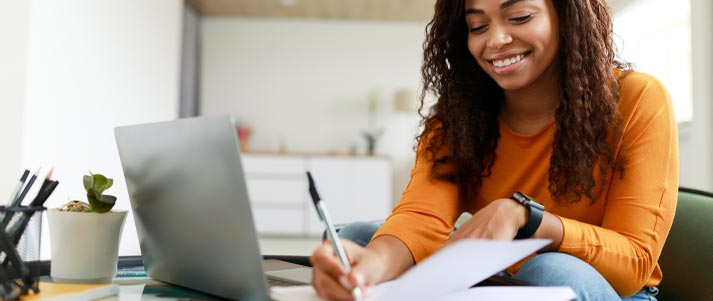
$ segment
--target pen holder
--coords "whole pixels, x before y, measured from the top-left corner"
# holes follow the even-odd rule
[[[35,293],[39,293],[40,259],[40,251],[42,216],[42,211],[47,209],[43,207],[10,207],[0,206],[1,224],[4,230],[0,232],[0,300],[18,300],[20,295],[24,295],[31,291]]]

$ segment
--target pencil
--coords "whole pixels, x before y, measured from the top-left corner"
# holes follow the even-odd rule
[[[14,245],[17,245],[26,228],[32,217],[35,213],[37,211],[37,207],[42,206],[55,189],[59,182],[57,181],[50,181],[45,190],[37,194],[38,195],[29,206],[29,208],[23,208],[27,210],[25,210],[20,217],[15,220],[17,221],[10,226],[7,232],[10,239]]]
[[[53,173],[53,169],[55,169],[52,167],[46,176],[45,179],[42,184],[40,188],[40,192],[41,192],[46,188],[50,181]]]
[[[38,203],[44,203],[44,202],[49,195],[45,196],[47,188],[49,187],[52,182],[51,177],[53,173],[53,168],[51,168],[51,169],[46,176],[35,198],[32,202],[30,206],[37,206]],[[45,199],[43,200],[42,201],[43,196]]]
[[[8,208],[12,208],[17,207],[21,205],[22,201],[29,191],[31,187],[34,183],[38,175],[41,168],[40,167],[32,176],[25,186],[21,194],[10,204],[9,204]],[[11,220],[14,213],[11,211],[7,211],[2,220],[3,226],[4,229]]]
[[[27,178],[29,174],[29,170],[25,169],[19,181],[16,185],[11,194],[10,198],[7,203],[8,204],[9,204],[13,203],[15,199],[17,199],[19,193]]]
[[[39,169],[33,174],[25,187],[19,197],[14,200],[13,201],[10,205],[9,207],[14,207],[19,206],[22,202],[22,201],[29,191],[31,187],[34,183],[38,175],[41,168],[37,168]]]
[[[47,187],[38,193],[38,194],[34,201],[29,205],[33,207],[36,206],[42,206],[53,192],[57,186],[59,182],[60,181],[49,181]]]
[[[11,194],[10,198],[6,204],[10,207],[18,197],[19,194],[22,187],[25,183],[29,174],[29,170],[25,169],[19,181],[16,185]],[[4,213],[0,212],[0,220],[4,220]]]

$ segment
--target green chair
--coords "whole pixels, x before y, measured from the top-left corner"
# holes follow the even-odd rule
[[[660,292],[657,298],[662,301],[689,300],[713,300],[713,194],[692,189],[680,188],[678,198],[676,213],[672,227],[659,260],[663,274],[663,280],[659,286]]]

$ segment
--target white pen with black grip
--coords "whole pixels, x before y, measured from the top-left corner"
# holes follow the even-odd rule
[[[327,232],[327,237],[332,243],[332,245],[340,261],[345,268],[347,273],[351,272],[351,266],[345,251],[340,241],[336,231],[332,223],[324,202],[321,199],[317,191],[315,183],[309,171],[305,174],[307,174],[309,185],[309,191],[317,212],[325,227]],[[362,300],[362,293],[360,287],[355,287],[352,291],[352,295],[355,300]]]

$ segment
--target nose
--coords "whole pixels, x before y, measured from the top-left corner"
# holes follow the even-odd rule
[[[504,28],[502,27],[497,28],[491,27],[490,31],[491,35],[490,35],[487,43],[487,47],[493,49],[498,49],[504,46],[513,42],[513,39],[509,32]]]

